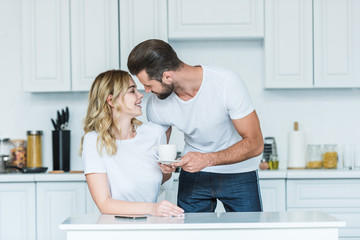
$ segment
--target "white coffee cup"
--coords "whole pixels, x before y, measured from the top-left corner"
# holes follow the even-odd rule
[[[164,145],[154,146],[152,149],[153,153],[158,160],[161,161],[172,161],[176,160],[177,149],[175,144],[165,144]]]

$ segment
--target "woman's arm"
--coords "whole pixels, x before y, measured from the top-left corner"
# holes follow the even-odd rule
[[[86,178],[89,189],[92,197],[94,201],[102,214],[147,214],[157,216],[178,216],[183,214],[183,210],[177,206],[167,201],[166,200],[158,203],[136,202],[118,200],[112,199],[109,188],[106,173],[94,173],[90,174],[86,174]]]
[[[159,163],[160,168],[162,172],[163,177],[162,180],[162,184],[169,180],[171,178],[172,174],[175,170],[176,169],[169,164],[165,164]]]

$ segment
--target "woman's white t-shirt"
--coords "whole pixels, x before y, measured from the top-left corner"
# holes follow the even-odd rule
[[[162,144],[166,144],[166,136],[163,128],[156,124],[152,123],[144,123],[137,127],[137,134],[134,138],[126,140],[117,140],[117,153],[112,156],[108,155],[105,148],[103,148],[102,157],[98,151],[97,144],[98,135],[95,131],[87,133],[84,138],[82,159],[84,164],[85,174],[94,173],[106,173],[112,198],[118,200],[142,202],[156,202],[162,179],[162,173],[155,157],[152,152],[152,147]]]

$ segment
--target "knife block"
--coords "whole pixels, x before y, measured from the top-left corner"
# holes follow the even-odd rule
[[[53,170],[62,170],[66,172],[70,171],[70,138],[71,134],[70,130],[55,130],[57,131],[52,131],[53,161]]]

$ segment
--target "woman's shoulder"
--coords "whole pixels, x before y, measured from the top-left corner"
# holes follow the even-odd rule
[[[98,135],[98,133],[94,131],[93,131],[86,133],[84,136],[84,142],[90,142],[97,141]]]

